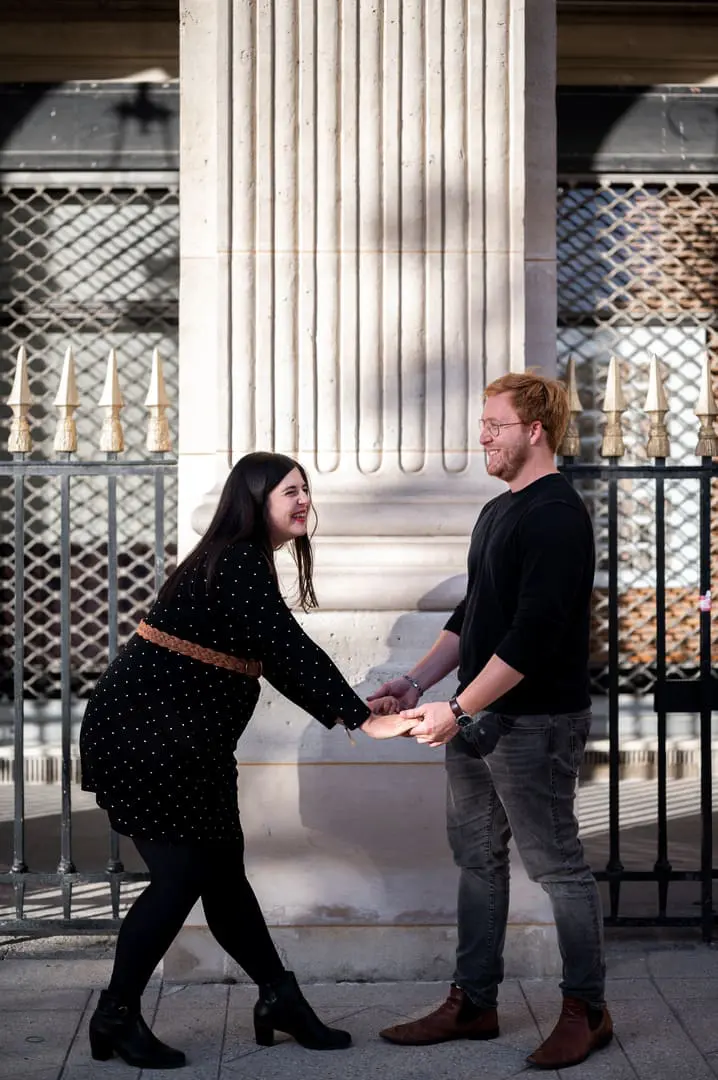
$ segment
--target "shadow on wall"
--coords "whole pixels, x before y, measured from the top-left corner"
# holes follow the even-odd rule
[[[443,751],[420,746],[412,738],[377,742],[358,732],[351,743],[341,727],[328,732],[319,723],[274,698],[260,713],[262,729],[250,734],[240,767],[241,816],[247,839],[248,869],[270,923],[300,925],[453,925],[457,876],[446,841]],[[333,626],[342,642],[340,666],[363,698],[391,675],[406,669],[430,646],[447,618],[446,613],[432,611],[372,616],[356,621],[353,613],[328,613],[320,640],[332,651]],[[358,684],[350,669],[361,667],[360,656],[383,656]],[[457,680],[451,675],[428,695],[440,698],[454,692]],[[262,757],[249,759],[253,743]],[[273,741],[256,744],[254,738]],[[286,750],[281,743],[286,731]]]
[[[282,706],[260,712],[267,741],[252,765],[246,751],[240,773],[242,819],[247,837],[248,868],[270,922],[287,925],[344,925],[449,926],[454,924],[458,875],[446,837],[444,749],[419,745],[412,738],[375,742],[357,732],[352,746],[341,728],[327,732],[320,724]],[[369,613],[350,624],[350,613],[328,613],[320,636],[363,698],[388,678],[408,669],[433,644],[449,612],[415,611],[398,615]],[[530,882],[519,859],[512,862],[511,922],[551,923],[550,902],[540,886]],[[456,672],[428,691],[427,700],[445,700],[456,691]],[[358,683],[350,670],[362,668],[361,658],[382,655]],[[333,625],[342,645],[332,650]],[[356,651],[352,654],[352,635],[357,634]],[[280,742],[285,731],[287,738],[284,754]]]

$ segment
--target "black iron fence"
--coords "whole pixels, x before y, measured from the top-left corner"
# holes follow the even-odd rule
[[[561,470],[579,490],[593,513],[597,536],[597,583],[593,608],[607,613],[593,623],[592,662],[594,681],[606,695],[608,708],[608,859],[604,868],[593,866],[597,879],[607,883],[609,903],[604,922],[612,926],[700,926],[703,939],[710,942],[716,917],[713,906],[713,883],[718,874],[713,864],[713,747],[712,714],[718,707],[718,674],[712,657],[717,635],[711,600],[711,576],[716,553],[713,526],[718,514],[716,412],[710,365],[706,357],[696,413],[701,423],[694,465],[669,462],[670,446],[665,420],[668,408],[657,361],[652,359],[645,413],[651,418],[644,463],[625,464],[621,415],[626,409],[616,360],[609,367],[604,407],[606,421],[601,449],[602,464],[575,460],[582,446],[576,422],[581,411],[572,362],[568,374],[574,416],[565,444]],[[652,692],[656,726],[651,756],[655,767],[656,807],[654,863],[651,868],[627,868],[622,861],[621,809],[623,758],[620,691],[626,674],[631,684]],[[669,852],[668,759],[669,720],[676,714],[691,714],[698,717],[700,838],[695,866],[674,868]],[[621,887],[630,882],[656,883],[655,906],[649,900],[640,914],[624,914]],[[696,914],[669,912],[669,887],[676,882],[696,883]],[[621,604],[624,593],[635,592],[635,570],[638,565],[647,584],[640,613],[633,607],[627,620]],[[671,528],[672,508],[678,504],[681,510],[679,528]],[[686,508],[693,529],[685,529]]]
[[[677,926],[700,925],[704,941],[711,941],[716,916],[713,909],[713,882],[718,876],[713,864],[713,768],[712,712],[718,708],[718,681],[712,661],[711,622],[711,536],[713,513],[712,482],[718,479],[718,463],[706,456],[695,466],[668,466],[662,458],[644,467],[617,464],[591,465],[565,458],[560,471],[580,488],[589,481],[604,483],[607,495],[607,550],[608,572],[607,682],[609,757],[609,835],[610,857],[605,868],[594,867],[595,876],[609,885],[610,909],[604,914],[607,926]],[[655,654],[653,668],[656,723],[655,759],[657,792],[656,847],[653,869],[627,869],[621,861],[621,830],[619,824],[622,761],[621,736],[619,726],[619,636],[620,620],[619,559],[620,487],[634,481],[649,481],[655,488]],[[699,627],[699,665],[687,669],[685,677],[668,678],[666,569],[665,564],[666,519],[666,485],[673,481],[697,481],[700,493],[698,589],[695,598]],[[700,747],[700,865],[692,869],[673,869],[669,856],[668,839],[667,786],[668,782],[667,755],[668,716],[678,712],[698,714]],[[655,910],[642,915],[621,915],[621,885],[626,882],[656,882],[657,890]],[[669,885],[677,881],[696,882],[700,890],[700,913],[694,916],[667,914]]]
[[[100,403],[106,414],[101,440],[103,461],[76,461],[77,436],[72,415],[77,406],[72,355],[68,354],[56,406],[60,411],[54,460],[32,458],[28,414],[30,403],[24,369],[27,360],[21,351],[10,403],[15,414],[10,435],[11,460],[0,461],[0,499],[5,522],[12,521],[12,530],[0,539],[5,555],[0,572],[0,590],[4,594],[2,638],[13,641],[0,675],[12,712],[11,761],[13,786],[11,862],[0,868],[0,931],[5,932],[93,932],[119,927],[121,900],[128,887],[148,879],[144,872],[127,869],[121,857],[119,836],[109,829],[105,866],[91,870],[78,867],[73,846],[73,797],[78,795],[75,743],[78,704],[134,628],[165,576],[167,562],[176,554],[174,535],[166,535],[167,501],[175,495],[176,463],[170,455],[165,411],[167,404],[159,355],[155,355],[147,404],[151,412],[145,457],[121,461],[124,439],[119,417],[123,405],[113,353],[110,358],[106,388]],[[30,707],[38,715],[38,685],[44,687],[39,711],[55,702],[59,706],[58,733],[51,741],[59,742],[59,812],[51,816],[60,828],[43,819],[42,846],[46,865],[48,846],[57,841],[57,862],[53,869],[33,867],[27,844],[26,732]],[[44,683],[38,677],[37,603],[29,612],[26,598],[29,571],[37,584],[38,566],[43,569],[45,654]],[[28,500],[41,501],[45,511],[40,522],[27,512]],[[139,502],[132,496],[138,484],[153,494]],[[37,544],[46,549],[46,559],[37,561]],[[29,633],[34,635],[31,657],[25,648]]]

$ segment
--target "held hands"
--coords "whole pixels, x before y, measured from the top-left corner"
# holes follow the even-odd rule
[[[417,704],[420,694],[418,690],[410,684],[405,677],[400,676],[386,682],[366,699],[373,712],[378,712],[373,704],[383,698],[392,697],[396,699],[396,709],[411,709]]]
[[[375,739],[385,739],[400,736],[415,737],[417,742],[435,748],[446,744],[460,731],[448,702],[433,702],[411,709],[405,709],[396,716],[397,702],[393,697],[373,695],[368,701],[374,713],[360,727],[366,734]]]
[[[387,739],[408,734],[415,725],[415,720],[393,713],[386,715],[371,715],[361,726],[361,730],[370,737],[376,739]]]
[[[401,736],[408,736],[414,724],[412,720],[398,715],[401,709],[417,702],[420,694],[409,683],[407,694],[407,680],[400,678],[389,681],[367,698],[367,702],[373,714],[361,727],[366,734],[375,739],[386,739]]]
[[[431,747],[439,747],[449,742],[459,732],[459,727],[448,702],[431,702],[416,708],[403,710],[401,714],[402,718],[413,721],[414,725],[409,731],[409,735],[414,736],[419,744],[427,744]]]
[[[420,693],[405,677],[401,676],[386,682],[366,699],[373,714],[361,728],[373,738],[391,738],[399,735],[415,737],[417,742],[435,748],[446,744],[457,734],[459,728],[448,702],[433,702],[418,706]]]

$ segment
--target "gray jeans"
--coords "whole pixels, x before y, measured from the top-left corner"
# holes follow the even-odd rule
[[[585,860],[574,811],[578,767],[583,755],[591,720],[590,710],[571,714],[507,716],[495,713],[482,713],[448,744],[446,753],[448,834],[455,861],[461,870],[458,901],[458,946],[454,980],[479,1007],[496,1006],[498,986],[503,977],[503,953],[509,901],[508,843],[512,835],[529,877],[542,885],[551,900],[563,964],[562,993],[598,1006],[604,1003],[605,972],[601,902],[595,880]]]

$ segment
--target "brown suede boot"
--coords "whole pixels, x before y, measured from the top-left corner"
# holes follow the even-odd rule
[[[560,1017],[549,1037],[527,1058],[528,1062],[541,1069],[560,1069],[578,1064],[586,1059],[590,1053],[607,1045],[611,1040],[613,1033],[612,1019],[605,1006],[600,1014],[597,1010],[589,1010],[587,1003],[581,1000],[565,996]]]
[[[499,1034],[497,1012],[495,1008],[481,1008],[475,1005],[459,987],[452,985],[447,1000],[433,1012],[419,1020],[398,1025],[380,1031],[381,1038],[400,1045],[428,1045],[458,1039],[486,1040],[496,1038]]]

